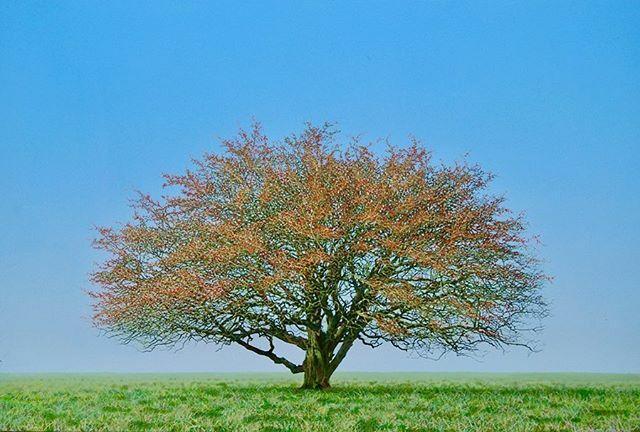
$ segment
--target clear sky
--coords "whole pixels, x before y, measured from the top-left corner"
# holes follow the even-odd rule
[[[363,134],[366,139],[385,137],[400,145],[413,133],[433,151],[435,159],[450,162],[464,155],[498,175],[493,190],[506,194],[510,207],[527,212],[531,232],[540,235],[544,245],[539,251],[555,281],[545,291],[553,312],[540,336],[542,352],[531,355],[517,349],[473,359],[448,357],[437,362],[408,357],[406,353],[357,347],[343,364],[342,370],[599,371],[640,373],[640,1],[302,2],[84,2],[1,1],[0,10],[0,371],[208,371],[279,370],[265,360],[241,349],[198,346],[179,351],[144,353],[101,336],[90,324],[90,302],[83,290],[91,289],[87,277],[100,255],[90,247],[93,225],[111,225],[129,219],[128,201],[137,189],[158,194],[164,172],[181,173],[202,152],[219,150],[218,137],[229,137],[254,117],[262,122],[268,134],[278,137],[301,129],[304,121],[337,121],[344,134]]]

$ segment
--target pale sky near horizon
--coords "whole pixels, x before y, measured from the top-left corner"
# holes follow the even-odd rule
[[[300,130],[304,122],[337,121],[344,136],[362,134],[366,140],[387,137],[396,144],[406,144],[409,133],[421,138],[437,159],[449,162],[465,156],[498,175],[491,189],[506,195],[508,207],[526,212],[531,232],[541,236],[540,258],[555,281],[545,289],[552,313],[539,337],[541,352],[533,354],[514,348],[505,353],[490,351],[480,360],[449,356],[437,361],[413,358],[389,348],[374,351],[358,345],[343,364],[340,370],[387,371],[551,371],[640,372],[640,174],[640,1],[298,2],[159,2],[3,1],[0,7],[0,372],[53,372],[264,371],[281,369],[243,349],[192,345],[180,351],[141,352],[100,335],[91,325],[88,275],[100,255],[90,247],[93,225],[112,225],[129,219],[128,201],[136,189],[159,194],[163,173],[180,173],[190,166],[190,159],[220,149],[218,137],[229,137],[254,118],[262,122],[267,133],[277,138]]]

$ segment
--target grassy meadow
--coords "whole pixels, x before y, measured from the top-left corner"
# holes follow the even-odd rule
[[[188,431],[375,431],[640,431],[640,375],[562,374],[457,374],[399,373],[395,374],[339,373],[332,380],[332,389],[323,392],[297,390],[299,377],[282,374],[140,374],[34,375],[0,374],[0,430],[111,431],[137,430]]]

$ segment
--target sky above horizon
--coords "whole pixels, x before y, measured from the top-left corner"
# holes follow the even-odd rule
[[[541,351],[533,354],[514,348],[476,358],[446,357],[438,361],[416,358],[389,348],[355,347],[339,370],[386,371],[553,371],[640,372],[640,251],[640,3],[635,1],[353,2],[53,2],[0,2],[0,358],[0,372],[45,372],[272,371],[279,367],[240,348],[197,345],[174,351],[143,352],[108,338],[92,327],[88,275],[101,255],[90,247],[94,225],[114,225],[130,218],[128,203],[137,189],[159,195],[164,173],[182,173],[194,158],[220,149],[219,137],[229,137],[256,118],[269,136],[280,137],[302,130],[304,122],[336,121],[344,137],[361,134],[367,141],[383,137],[403,146],[411,134],[423,140],[437,161],[451,162],[466,156],[497,175],[491,190],[506,196],[509,208],[526,212],[531,232],[540,236],[544,269],[556,279],[544,289],[552,311],[539,338]]]

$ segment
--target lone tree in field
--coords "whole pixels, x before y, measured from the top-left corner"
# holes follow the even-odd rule
[[[196,340],[225,345],[234,343],[289,369],[292,373],[304,373],[304,388],[328,388],[331,376],[357,340],[373,348],[387,341],[397,348],[427,355],[452,351],[463,355],[481,346],[528,345],[518,336],[546,312],[539,291],[546,278],[529,252],[522,219],[511,215],[500,199],[485,192],[490,176],[477,167],[461,163],[450,167],[431,164],[429,154],[415,141],[406,149],[390,147],[382,158],[355,140],[345,148],[335,144],[331,128],[307,126],[303,133],[274,144],[256,126],[249,132],[241,131],[238,137],[224,142],[226,153],[207,155],[184,175],[166,175],[166,182],[175,192],[158,200],[142,194],[136,202],[133,221],[117,229],[101,228],[96,246],[109,252],[111,257],[93,274],[93,281],[102,288],[93,293],[96,324],[127,342],[138,341],[148,348]],[[301,364],[276,352],[287,343],[305,352]]]

